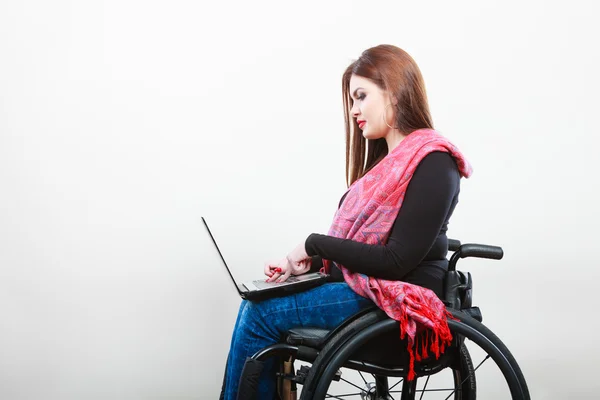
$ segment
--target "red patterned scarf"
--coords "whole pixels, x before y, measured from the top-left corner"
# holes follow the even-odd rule
[[[449,152],[456,160],[461,176],[468,178],[472,172],[471,167],[458,149],[435,130],[421,129],[413,132],[403,139],[398,146],[365,175],[352,184],[343,203],[336,213],[328,235],[370,244],[382,245],[386,243],[392,226],[402,205],[403,198],[411,178],[420,161],[428,154],[435,151]],[[355,273],[338,264],[343,273],[345,280],[356,293],[372,300],[392,318],[400,322],[401,340],[408,336],[408,349],[410,357],[408,380],[414,379],[414,359],[420,360],[428,356],[427,347],[438,357],[450,343],[452,338],[446,319],[449,315],[443,303],[431,290],[401,281],[391,281],[369,277],[363,274]],[[414,348],[417,331],[424,335],[420,354],[418,347],[415,354]],[[329,273],[330,261],[324,260],[324,271]]]

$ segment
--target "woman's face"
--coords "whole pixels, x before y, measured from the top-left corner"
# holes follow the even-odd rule
[[[391,96],[385,91],[381,89],[373,82],[369,79],[360,76],[352,75],[349,84],[350,94],[353,100],[351,111],[352,116],[356,119],[359,127],[362,131],[363,136],[367,139],[377,139],[386,137],[391,130],[390,126],[394,127],[394,107],[390,106],[391,102]],[[384,119],[387,118],[387,125]]]

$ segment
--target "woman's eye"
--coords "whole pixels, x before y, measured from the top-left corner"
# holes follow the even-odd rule
[[[365,100],[363,99],[367,96],[363,93],[361,94],[357,97],[357,100]]]

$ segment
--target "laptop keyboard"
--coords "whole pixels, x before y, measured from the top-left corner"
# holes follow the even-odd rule
[[[253,281],[253,283],[256,287],[261,288],[265,288],[292,283],[300,281],[299,280],[296,276],[291,276],[284,282],[279,283],[275,282],[267,282],[264,280],[257,280]]]

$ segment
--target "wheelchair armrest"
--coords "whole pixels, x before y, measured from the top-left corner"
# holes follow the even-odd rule
[[[444,291],[445,304],[449,307],[458,310],[471,307],[472,303],[472,278],[470,272],[464,273],[460,271],[452,270],[454,271],[448,271],[446,278]]]

